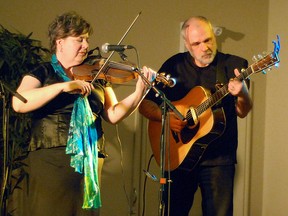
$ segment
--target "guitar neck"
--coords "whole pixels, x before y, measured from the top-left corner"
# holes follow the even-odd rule
[[[253,64],[246,69],[242,70],[241,71],[240,75],[236,77],[235,78],[241,81],[245,80],[246,79],[251,75],[258,72],[262,71],[268,68],[269,69],[274,65],[280,62],[280,60],[278,54],[280,48],[280,44],[274,42],[275,48],[274,47],[274,52],[272,52]],[[204,101],[195,109],[197,116],[199,116],[205,111],[210,108],[218,102],[227,95],[229,94],[228,87],[228,83],[227,83]]]
[[[228,88],[228,84],[226,84],[219,89],[213,94],[209,97],[203,102],[195,109],[197,116],[199,116],[208,109],[215,105],[217,103],[227,95],[229,94]],[[253,72],[253,67],[251,66],[246,69],[241,71],[240,75],[236,77],[235,78],[241,81],[242,81],[248,78]]]

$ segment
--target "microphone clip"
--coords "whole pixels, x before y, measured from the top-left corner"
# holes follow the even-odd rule
[[[120,57],[123,61],[128,61],[128,57],[125,55],[123,51],[118,51],[118,53]]]

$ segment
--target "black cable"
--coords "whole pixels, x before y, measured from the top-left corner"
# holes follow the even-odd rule
[[[142,200],[143,198],[143,203],[142,216],[144,216],[145,212],[146,198],[145,200],[146,196],[146,185],[148,176],[146,174],[145,176],[143,190],[143,195]],[[150,157],[150,158],[147,165],[147,171],[149,171],[152,158],[154,157],[153,153]]]

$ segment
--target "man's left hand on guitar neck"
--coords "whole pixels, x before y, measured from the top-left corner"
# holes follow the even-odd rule
[[[228,86],[228,90],[230,93],[232,95],[237,97],[236,110],[238,117],[242,118],[246,117],[249,112],[252,108],[252,101],[249,95],[248,88],[246,84],[245,80],[241,81],[240,80],[236,78],[233,78],[229,80]],[[239,70],[235,68],[234,73],[237,78],[240,74]]]

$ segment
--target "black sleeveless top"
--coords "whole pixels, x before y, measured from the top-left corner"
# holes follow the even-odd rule
[[[64,92],[61,93],[52,100],[42,107],[32,112],[32,116],[31,137],[29,147],[29,151],[33,151],[42,148],[51,148],[55,147],[66,146],[71,115],[72,113],[74,102],[77,98],[77,95]],[[104,106],[104,87],[108,86],[111,84],[103,80],[97,80],[94,84],[95,89],[92,92],[88,97],[89,102],[92,110],[96,118],[95,122],[99,140],[103,135],[103,130],[100,116]],[[56,74],[50,63],[44,63],[25,75],[32,76],[40,81],[43,87],[56,83],[63,82],[62,78]],[[99,151],[105,151],[101,141],[98,146]]]

